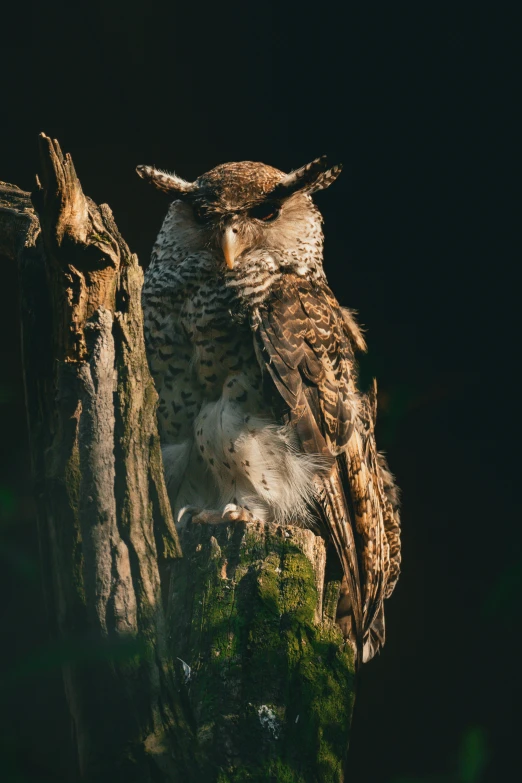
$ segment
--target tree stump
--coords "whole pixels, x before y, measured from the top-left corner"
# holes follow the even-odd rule
[[[341,783],[354,697],[354,658],[334,621],[340,585],[339,578],[325,576],[325,542],[309,530],[257,524],[189,525],[179,542],[165,489],[155,413],[157,398],[146,360],[141,317],[142,270],[117,230],[108,206],[97,206],[84,195],[69,156],[63,156],[58,143],[41,134],[42,181],[32,198],[15,186],[0,183],[0,254],[19,265],[24,376],[42,562],[51,630],[70,652],[63,669],[80,779],[97,783],[186,783],[234,783],[271,780],[292,783]]]
[[[353,703],[354,679],[353,655],[334,620],[340,588],[339,581],[325,581],[326,552],[323,540],[310,530],[259,523],[236,523],[212,526],[190,525],[182,537],[184,557],[171,565],[169,648],[179,662],[184,681],[183,694],[197,736],[206,780],[233,783],[241,781],[342,781]],[[220,772],[216,779],[211,770],[217,766]]]

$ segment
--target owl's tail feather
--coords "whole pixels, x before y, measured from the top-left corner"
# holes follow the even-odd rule
[[[384,606],[382,600],[370,626],[364,635],[363,653],[362,662],[365,663],[372,659],[380,649],[384,646],[385,638],[385,629]]]
[[[318,480],[318,498],[328,530],[342,565],[350,602],[349,621],[345,621],[342,627],[346,630],[346,635],[354,650],[357,665],[364,660],[363,645],[363,626],[362,603],[360,577],[358,560],[350,511],[348,507],[339,472],[338,464],[336,462],[330,472],[329,476]]]
[[[362,663],[366,663],[374,657],[384,645],[385,639],[384,608],[382,601],[375,613],[372,621],[370,627],[365,629],[363,633],[362,650]],[[352,604],[350,590],[346,577],[344,577],[341,586],[341,592],[337,610],[336,622],[339,626],[345,639],[351,639],[354,633],[353,627]]]

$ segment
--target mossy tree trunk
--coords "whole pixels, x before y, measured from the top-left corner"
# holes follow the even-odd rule
[[[353,704],[354,684],[353,656],[334,620],[341,583],[325,579],[325,548],[323,540],[308,529],[241,523],[216,526],[210,532],[203,526],[190,526],[181,539],[185,557],[172,565],[168,622],[171,653],[181,659],[185,682],[185,699],[197,734],[203,780],[217,780],[212,770],[219,767],[218,783],[278,781],[293,783],[342,781]]]
[[[354,693],[353,659],[334,621],[340,582],[325,578],[325,545],[312,531],[263,525],[188,526],[180,546],[165,489],[155,414],[157,398],[145,357],[140,299],[143,272],[117,230],[109,208],[85,198],[69,156],[63,156],[58,143],[41,134],[42,176],[33,198],[14,186],[0,184],[0,255],[19,263],[22,335],[27,408],[43,570],[51,627],[72,653],[63,671],[81,779],[98,783],[184,781],[223,783],[246,781],[342,781]]]

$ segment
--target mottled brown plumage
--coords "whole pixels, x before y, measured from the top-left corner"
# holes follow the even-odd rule
[[[384,642],[383,599],[391,595],[400,567],[398,493],[392,476],[375,444],[376,386],[364,395],[357,388],[355,353],[366,345],[352,312],[340,307],[323,274],[321,217],[309,194],[328,186],[339,175],[340,167],[329,168],[323,158],[287,175],[271,167],[251,162],[224,164],[192,182],[141,166],[138,173],[175,197],[157,240],[145,282],[143,298],[148,355],[160,395],[159,417],[167,479],[175,513],[181,525],[189,513],[196,522],[256,518],[282,523],[313,524],[332,542],[345,574],[337,619],[360,660],[369,660]]]

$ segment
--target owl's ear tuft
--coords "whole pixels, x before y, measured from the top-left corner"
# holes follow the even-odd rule
[[[321,156],[308,164],[286,175],[278,184],[271,195],[281,198],[285,198],[297,192],[301,192],[310,194],[328,187],[336,180],[342,170],[342,164],[329,167],[326,156]]]
[[[143,179],[149,182],[162,191],[174,196],[182,197],[193,193],[196,189],[195,183],[189,182],[174,174],[170,174],[150,166],[140,165],[136,169],[139,176]]]

